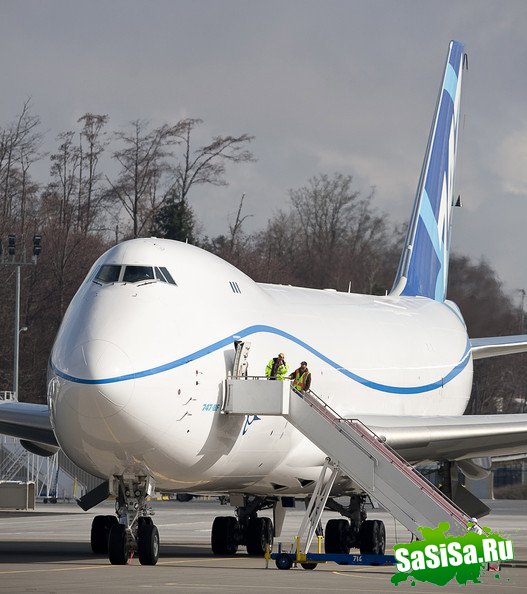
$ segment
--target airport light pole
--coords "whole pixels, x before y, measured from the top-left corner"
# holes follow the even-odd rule
[[[25,332],[28,330],[27,326],[18,329],[18,333],[16,329],[19,323],[19,312],[17,312],[16,317],[14,353],[14,361],[13,384],[13,389],[16,401],[18,398],[18,391],[19,369],[19,343],[20,333]],[[17,267],[18,275],[20,269]],[[19,300],[18,305],[19,307]],[[19,286],[18,289],[19,292]]]
[[[41,252],[41,245],[42,235],[33,235],[33,254],[31,260],[26,261],[25,250],[21,261],[15,261],[16,249],[16,235],[10,234],[8,237],[8,254],[11,258],[6,261],[3,255],[2,243],[0,239],[0,250],[1,264],[16,266],[15,303],[14,328],[13,368],[13,391],[14,399],[18,400],[19,361],[19,349],[20,333],[28,330],[27,326],[20,328],[20,299],[21,267],[27,265],[36,265],[38,257]]]

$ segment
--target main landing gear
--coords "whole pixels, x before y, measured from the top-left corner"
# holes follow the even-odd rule
[[[159,533],[150,516],[153,512],[146,506],[146,497],[154,492],[153,482],[147,477],[135,477],[119,477],[115,479],[117,484],[116,517],[99,515],[93,519],[91,530],[91,544],[93,552],[99,554],[108,554],[110,564],[125,565],[136,551],[141,565],[155,565],[159,557]]]
[[[352,495],[348,507],[343,506],[329,498],[325,506],[346,516],[340,519],[332,519],[327,522],[325,532],[325,552],[332,554],[349,554],[351,548],[359,548],[361,554],[369,554],[384,555],[385,551],[386,538],[384,522],[377,520],[366,520],[365,502],[366,496],[362,495]]]
[[[212,527],[211,542],[212,550],[215,555],[232,555],[236,553],[240,545],[245,545],[250,556],[264,556],[267,545],[272,546],[274,532],[273,523],[270,518],[257,516],[257,512],[271,505],[264,498],[243,496],[242,505],[236,507],[236,516],[220,516],[215,518]]]

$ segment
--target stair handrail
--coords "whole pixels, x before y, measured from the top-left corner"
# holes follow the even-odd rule
[[[343,434],[347,435],[342,427],[352,427],[385,458],[388,458],[383,450],[387,450],[391,454],[390,461],[422,490],[427,490],[437,504],[460,523],[466,526],[468,521],[472,520],[460,507],[451,500],[436,486],[421,474],[382,438],[356,418],[345,419],[334,409],[312,390],[300,392],[292,387],[293,392],[302,399]]]

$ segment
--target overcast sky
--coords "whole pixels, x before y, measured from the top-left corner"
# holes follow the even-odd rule
[[[247,230],[263,228],[269,216],[288,202],[288,190],[304,185],[312,175],[337,172],[354,176],[356,188],[366,193],[372,185],[376,187],[376,204],[397,224],[409,219],[449,40],[464,41],[469,57],[469,71],[465,77],[462,104],[464,117],[456,184],[465,208],[455,210],[453,249],[476,259],[486,257],[510,291],[527,287],[527,68],[527,1],[470,1],[240,0],[59,1],[0,0],[0,35],[1,65],[0,126],[10,122],[30,95],[51,147],[57,133],[75,127],[76,120],[86,112],[109,114],[112,130],[140,117],[157,124],[196,116],[205,120],[204,135],[248,133],[256,137],[251,147],[258,161],[229,168],[227,188],[195,189],[190,200],[208,235],[226,232],[242,194],[246,193]]]

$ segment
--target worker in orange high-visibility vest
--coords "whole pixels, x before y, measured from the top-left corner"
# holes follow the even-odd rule
[[[302,393],[310,389],[311,381],[311,374],[307,366],[307,361],[302,361],[299,368],[289,375],[289,379],[293,380],[293,384],[292,387],[296,390]]]

